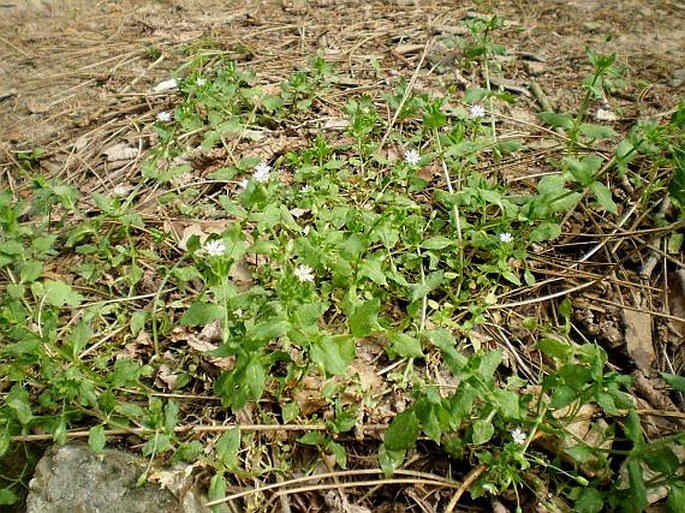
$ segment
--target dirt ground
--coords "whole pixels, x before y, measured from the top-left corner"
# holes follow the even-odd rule
[[[158,112],[174,107],[174,95],[154,92],[155,86],[171,77],[189,54],[225,55],[256,72],[260,84],[277,84],[318,54],[336,66],[341,96],[363,92],[379,98],[402,78],[409,80],[425,56],[416,87],[424,90],[452,88],[458,96],[469,86],[480,85],[482,77],[473,70],[462,70],[456,64],[461,58],[449,44],[465,32],[463,21],[473,16],[498,14],[507,23],[494,37],[508,52],[498,61],[502,71],[492,79],[517,96],[519,102],[505,114],[528,123],[538,123],[535,116],[544,101],[559,112],[571,111],[580,104],[581,80],[591,71],[584,49],[587,45],[602,53],[616,53],[618,62],[628,67],[628,86],[607,100],[607,109],[615,113],[622,128],[630,126],[639,118],[668,116],[685,96],[685,1],[593,0],[535,0],[451,2],[411,0],[378,1],[322,0],[199,1],[189,0],[97,1],[81,0],[0,0],[0,188],[21,192],[15,164],[19,153],[42,148],[41,169],[47,175],[78,183],[82,193],[129,185],[138,180],[149,128]],[[107,150],[121,141],[138,148],[138,153],[125,168],[112,169]]]
[[[5,163],[17,149],[45,148],[53,157],[44,163],[53,172],[59,172],[69,159],[68,173],[97,172],[104,163],[103,146],[133,135],[154,117],[146,114],[167,99],[145,94],[179,65],[180,48],[194,46],[232,55],[257,72],[263,81],[278,81],[318,52],[337,66],[341,74],[357,81],[360,89],[375,84],[370,71],[375,58],[390,75],[410,77],[424,45],[433,37],[435,61],[445,57],[442,36],[458,33],[460,20],[474,14],[498,14],[508,22],[497,41],[509,50],[502,78],[528,90],[533,79],[541,85],[552,106],[562,110],[577,104],[573,94],[588,68],[583,47],[590,45],[600,52],[616,52],[619,62],[628,65],[634,85],[625,102],[638,107],[621,113],[624,120],[668,111],[685,92],[685,3],[672,1],[659,2],[595,0],[492,2],[433,2],[404,0],[376,2],[313,0],[232,1],[106,1],[14,0],[0,4],[0,141]],[[445,85],[470,80],[449,67],[432,72]],[[533,98],[527,103],[532,111],[538,110]]]

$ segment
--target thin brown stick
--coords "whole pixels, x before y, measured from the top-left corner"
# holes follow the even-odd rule
[[[270,424],[250,424],[242,425],[232,424],[230,425],[219,425],[215,426],[209,425],[181,426],[174,428],[174,433],[215,433],[224,432],[237,428],[244,432],[263,432],[286,431],[324,431],[329,428],[324,424],[294,424],[290,425]],[[140,435],[154,433],[155,429],[141,428],[132,428],[128,429],[114,429],[105,431],[105,436]],[[13,442],[22,442],[51,440],[55,437],[51,434],[42,434],[38,435],[18,435],[11,438]],[[89,435],[89,431],[70,431],[65,434],[67,439],[87,438]],[[364,426],[364,429],[379,430],[386,429],[388,425],[375,424]]]
[[[488,468],[484,465],[480,465],[471,471],[465,480],[452,497],[452,498],[446,507],[443,513],[452,513],[462,495],[480,475],[482,475]]]
[[[287,481],[266,485],[262,487],[245,490],[205,504],[211,506],[245,497],[250,495],[275,489],[287,487],[295,484],[318,479],[322,479],[382,474],[383,470],[379,468],[366,469],[332,472],[310,475],[292,479]],[[460,487],[460,483],[447,478],[426,473],[408,470],[396,470],[395,474],[440,484],[455,488]],[[385,481],[374,480],[375,485]],[[330,486],[334,488],[340,483],[337,483]]]

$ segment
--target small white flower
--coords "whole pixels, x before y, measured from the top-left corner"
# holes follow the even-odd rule
[[[156,119],[161,122],[167,122],[171,121],[172,117],[171,113],[167,111],[162,111],[157,114]]]
[[[208,256],[220,256],[224,255],[226,248],[225,243],[220,240],[213,240],[205,243],[202,248]]]
[[[407,151],[406,151],[404,155],[404,160],[407,164],[412,165],[416,165],[418,164],[420,160],[420,156],[419,152],[415,149],[411,149]]]
[[[248,179],[246,177],[239,182],[238,187],[239,190],[245,190],[247,187],[248,183]]]
[[[243,317],[243,313],[242,309],[237,309],[232,312],[232,314],[237,318],[241,318]]]
[[[206,79],[202,77],[197,77],[196,81],[196,85],[200,87],[204,86],[206,83]]]
[[[527,437],[527,435],[519,428],[514,428],[510,433],[514,442],[519,445],[524,445],[526,441]]]
[[[476,119],[484,117],[486,113],[485,109],[482,105],[476,104],[475,104],[470,107],[470,118],[472,119]]]
[[[499,235],[499,238],[502,243],[508,243],[513,242],[514,238],[512,234],[509,232],[504,232]]]
[[[314,278],[313,269],[306,265],[300,265],[294,269],[294,275],[302,282],[314,282]]]
[[[272,168],[265,161],[261,161],[255,168],[253,175],[254,180],[259,183],[263,183],[269,179],[270,173]]]
[[[305,194],[309,192],[309,190],[310,190],[308,185],[305,185],[301,187],[300,192],[303,194]]]

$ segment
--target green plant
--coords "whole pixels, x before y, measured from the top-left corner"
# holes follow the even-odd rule
[[[40,428],[63,444],[72,428],[88,428],[91,448],[102,450],[110,428],[131,430],[144,439],[141,450],[149,459],[200,460],[215,473],[209,481],[210,501],[225,497],[229,475],[257,475],[272,465],[240,460],[249,444],[238,426],[208,441],[186,440],[178,431],[189,405],[156,392],[163,366],[176,366],[168,388],[180,394],[193,388],[218,395],[229,419],[249,406],[263,422],[325,421],[328,431],[305,432],[296,442],[334,456],[340,468],[349,464],[340,435],[351,430],[365,411],[349,409],[350,371],[363,349],[388,368],[387,380],[412,402],[395,410],[378,455],[383,471],[393,474],[423,436],[456,460],[467,460],[484,467],[470,491],[473,497],[513,490],[517,496],[530,489],[544,503],[544,490],[563,496],[580,511],[593,512],[604,502],[616,509],[640,508],[646,489],[667,485],[674,505],[683,492],[672,444],[683,444],[680,435],[646,441],[629,390],[631,380],[610,367],[607,352],[595,343],[573,339],[572,301],[560,301],[556,322],[526,319],[516,327],[530,331],[539,365],[524,378],[511,368],[512,347],[482,335],[482,331],[504,323],[498,313],[511,294],[527,295],[548,278],[540,270],[541,252],[551,250],[577,209],[599,206],[610,220],[622,211],[608,182],[625,177],[640,187],[645,202],[668,189],[674,204],[683,209],[682,104],[668,125],[641,121],[617,144],[611,161],[585,144],[614,133],[584,122],[591,102],[613,85],[615,59],[588,52],[594,69],[578,114],[544,114],[545,122],[567,130],[568,150],[544,176],[519,187],[481,164],[527,150],[522,141],[502,139],[482,122],[484,100],[492,114],[503,95],[493,93],[488,76],[492,58],[504,51],[491,38],[501,19],[474,20],[468,55],[483,67],[487,87],[469,89],[462,100],[468,112],[451,97],[414,92],[405,81],[384,96],[351,96],[345,104],[347,138],[334,139],[321,131],[298,147],[269,154],[240,150],[269,131],[301,124],[333,81],[333,68],[320,58],[284,80],[277,91],[259,85],[259,76],[219,57],[198,57],[179,70],[180,101],[169,115],[159,116],[153,125],[158,139],[142,169],[142,182],[124,194],[93,194],[84,200],[76,186],[31,175],[31,201],[0,192],[0,263],[8,292],[0,299],[0,374],[4,401],[0,407],[0,455],[14,437]],[[209,234],[199,227],[180,244],[144,212],[142,190],[164,188],[155,198],[168,217],[193,217],[221,226]],[[589,426],[605,441],[623,440],[627,450],[587,443],[570,429],[582,409],[590,407],[602,418]],[[308,379],[316,379],[326,412],[303,413],[296,398]],[[628,486],[608,485],[604,479],[615,474],[611,458],[626,459]],[[192,353],[182,342],[202,337],[205,349]],[[396,126],[386,127],[382,111],[396,112]],[[226,160],[206,165],[207,156],[219,153]],[[435,368],[450,378],[448,386],[437,381]],[[541,436],[551,440],[546,451],[536,445]],[[361,400],[380,400],[364,389]],[[69,262],[56,274],[51,263]],[[223,361],[219,369],[205,364],[215,359]],[[645,479],[644,464],[657,475]]]

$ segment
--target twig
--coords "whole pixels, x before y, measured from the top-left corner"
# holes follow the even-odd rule
[[[270,424],[248,424],[242,425],[233,424],[229,425],[219,425],[215,426],[209,425],[181,426],[174,428],[174,433],[211,433],[224,432],[237,428],[244,432],[301,431],[324,431],[329,428],[324,424],[294,424],[290,425]],[[105,436],[138,435],[153,433],[156,430],[145,428],[132,428],[128,429],[114,429],[105,431]],[[11,438],[12,442],[22,442],[52,440],[54,436],[53,434],[42,434],[38,435],[18,435]],[[87,438],[89,435],[89,431],[70,431],[66,433],[66,439]],[[364,430],[382,430],[387,428],[387,424],[372,424],[364,426]]]
[[[242,498],[250,495],[309,481],[318,479],[322,479],[371,475],[383,474],[383,470],[379,468],[366,469],[332,472],[311,475],[292,479],[281,483],[275,483],[252,489],[242,491],[208,503],[206,505],[211,506]],[[459,483],[450,479],[426,473],[406,470],[396,470],[395,475],[409,476],[413,478],[414,482],[420,480],[438,485],[442,485],[454,488],[459,488]],[[362,486],[372,486],[387,482],[383,480],[374,480]],[[348,487],[367,482],[363,481],[349,483],[343,487]],[[324,489],[335,488],[341,484],[337,483],[324,488],[317,489]],[[296,490],[294,487],[287,490]]]
[[[539,84],[535,81],[531,81],[530,85],[530,89],[533,94],[540,105],[542,107],[543,111],[550,112],[554,110],[549,101],[546,95]]]
[[[399,105],[395,112],[378,147],[377,151],[380,152],[383,148],[391,131],[412,91],[420,70],[426,57],[429,48],[433,40],[431,37],[427,42],[419,61],[405,90]]]
[[[452,513],[462,495],[471,485],[476,479],[486,471],[487,467],[484,465],[480,465],[472,470],[458,489],[452,497],[452,498],[446,507],[443,513]]]

